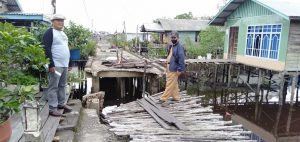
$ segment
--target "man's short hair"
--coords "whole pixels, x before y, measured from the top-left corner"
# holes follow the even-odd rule
[[[175,36],[178,38],[179,38],[179,35],[177,31],[172,31],[170,35],[172,36],[170,37]]]

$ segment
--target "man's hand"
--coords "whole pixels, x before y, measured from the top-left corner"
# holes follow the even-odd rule
[[[181,72],[177,71],[177,74],[178,76],[181,75]]]
[[[51,67],[50,69],[49,67],[49,72],[52,73],[56,72],[55,71],[55,67]]]

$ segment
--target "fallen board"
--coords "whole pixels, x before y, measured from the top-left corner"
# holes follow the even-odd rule
[[[156,104],[153,100],[153,99],[150,95],[149,98],[147,97],[144,98],[146,101],[152,105],[151,109],[161,118],[166,121],[170,124],[175,126],[180,130],[188,130],[188,128],[183,124],[179,121],[167,111],[163,108],[159,105],[161,104]]]

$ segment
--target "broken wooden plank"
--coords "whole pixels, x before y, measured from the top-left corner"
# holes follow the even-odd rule
[[[188,130],[188,128],[183,124],[179,121],[173,116],[168,112],[160,106],[158,105],[154,102],[152,97],[150,95],[149,98],[145,97],[144,99],[157,108],[158,111],[159,109],[158,116],[164,117],[162,119],[166,120],[167,121],[171,124],[175,125],[179,130]],[[158,112],[156,111],[152,110],[155,112]],[[150,98],[152,99],[149,99]]]
[[[158,122],[156,123],[159,123],[163,128],[167,129],[171,129],[169,125],[166,123],[153,112],[148,106],[146,106],[148,105],[143,102],[139,100],[137,102],[150,114],[153,118],[154,119]]]

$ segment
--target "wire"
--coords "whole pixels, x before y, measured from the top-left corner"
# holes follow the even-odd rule
[[[89,16],[86,4],[85,0],[82,0],[85,12],[86,15],[89,22],[92,22],[90,16]],[[92,23],[91,24],[92,26]]]

